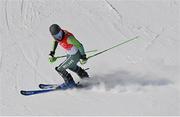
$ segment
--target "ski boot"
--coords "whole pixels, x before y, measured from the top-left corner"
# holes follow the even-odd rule
[[[89,78],[89,76],[87,72],[85,70],[78,66],[76,69],[77,70],[74,70],[70,69],[73,71],[82,79],[87,78]]]
[[[76,87],[76,83],[75,82],[70,74],[68,74],[67,79],[67,81],[66,79],[64,83],[60,84],[58,88],[65,90],[67,89],[71,89],[75,87]]]
[[[59,85],[58,88],[62,89],[66,90],[65,89],[77,87],[76,86],[75,80],[74,82],[72,75],[71,77],[71,74],[70,74],[65,70],[64,69],[60,70],[59,71],[58,67],[55,68],[57,72],[61,75],[65,82]]]

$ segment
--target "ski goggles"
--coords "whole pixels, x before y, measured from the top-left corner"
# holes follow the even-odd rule
[[[63,31],[61,30],[60,29],[59,33],[55,34],[57,35],[52,35],[56,38],[55,39],[60,41],[61,40],[63,35]]]

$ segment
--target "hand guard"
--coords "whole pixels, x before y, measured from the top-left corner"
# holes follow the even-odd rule
[[[86,63],[88,59],[86,58],[86,54],[85,54],[81,56],[80,61],[80,62],[82,65]]]

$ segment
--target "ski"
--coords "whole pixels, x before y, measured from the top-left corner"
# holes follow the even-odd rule
[[[25,90],[21,90],[20,93],[25,96],[31,96],[32,95],[45,93],[54,91],[59,90],[63,90],[61,89],[57,89],[59,88],[55,89],[51,89],[37,90],[27,90],[29,91]]]
[[[42,88],[38,90],[21,90],[20,93],[25,96],[31,96],[32,95],[45,93],[59,90],[65,91],[66,90],[76,88],[82,88],[82,85],[79,84],[79,82],[75,84],[77,84],[75,87],[71,88],[67,88],[63,89],[65,88],[61,88],[60,89],[59,84],[39,84],[39,88]]]
[[[56,88],[60,85],[56,84],[39,84],[39,88],[44,89],[49,89]]]
[[[59,84],[39,84],[39,88],[42,89],[54,89],[59,87]],[[76,84],[76,88],[80,86],[80,82],[77,82]]]

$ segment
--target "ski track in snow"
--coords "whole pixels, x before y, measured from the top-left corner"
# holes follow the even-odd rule
[[[119,17],[122,23],[122,21],[123,17],[117,9],[107,0],[104,1],[116,12],[116,13]]]
[[[105,3],[109,6],[111,7],[109,8],[113,8],[112,9],[116,14],[118,17],[117,19],[116,17],[116,19],[118,23],[118,25],[114,24],[113,23],[114,28],[118,30],[124,37],[128,37],[123,31],[122,27],[120,26],[124,26],[123,19],[123,17],[119,11],[107,0],[105,0]],[[120,23],[120,24],[119,25],[119,23]]]
[[[14,45],[18,45],[17,46],[25,59],[26,62],[36,71],[37,71],[38,74],[40,74],[40,76],[44,77],[46,77],[42,75],[39,71],[40,70],[37,70],[37,69],[33,63],[27,56],[24,51],[23,47],[21,47],[21,44],[17,41],[16,41],[12,38],[10,36],[10,39],[16,44]],[[6,23],[10,34],[11,32],[11,34],[15,33],[12,29],[11,31],[9,27],[11,26],[9,26],[8,15],[8,10],[7,12],[8,8],[7,10],[8,0],[5,2],[5,9]],[[32,15],[30,18],[30,21],[32,21],[33,17]],[[24,18],[27,18],[29,15],[28,14],[24,15],[27,16]],[[25,19],[25,21],[26,20],[28,19]]]
[[[8,0],[6,0],[5,5],[5,14],[6,24],[8,28],[9,31],[10,29],[8,16],[7,6],[8,8],[7,4],[8,6]]]

